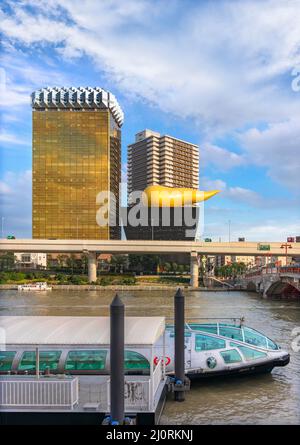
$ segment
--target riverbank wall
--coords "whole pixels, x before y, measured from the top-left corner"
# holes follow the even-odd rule
[[[105,291],[109,290],[118,291],[148,291],[175,290],[179,288],[190,291],[225,292],[240,291],[244,289],[226,289],[218,287],[214,288],[210,288],[204,287],[194,288],[189,286],[181,285],[109,285],[105,286],[97,285],[52,285],[53,290],[80,291],[86,290],[87,291]],[[16,284],[0,284],[0,290],[18,290],[18,285]]]

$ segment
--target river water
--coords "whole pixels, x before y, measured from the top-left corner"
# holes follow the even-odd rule
[[[216,292],[195,291],[186,293],[186,317],[238,317],[245,316],[246,320],[245,324],[262,332],[274,340],[291,353],[291,363],[283,368],[275,368],[271,374],[192,383],[192,390],[186,394],[186,402],[176,403],[169,397],[161,419],[162,424],[300,424],[300,352],[294,352],[291,347],[293,329],[300,326],[300,302],[265,300],[255,294],[244,292]],[[72,315],[76,316],[91,315],[108,315],[110,303],[114,295],[114,291],[65,291],[55,290],[43,293],[20,293],[12,291],[0,291],[0,315]],[[119,292],[126,306],[126,314],[133,316],[152,316],[157,315],[169,317],[173,315],[173,291],[133,291]]]

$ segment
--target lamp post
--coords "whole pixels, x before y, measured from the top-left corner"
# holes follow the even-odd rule
[[[280,248],[283,249],[285,249],[286,265],[287,265],[287,255],[288,257],[287,253],[288,249],[291,249],[292,247],[292,245],[287,243],[283,243]]]
[[[228,220],[228,234],[229,244],[231,240],[231,220]]]
[[[153,223],[154,225],[154,220],[155,219],[151,218],[151,232],[152,242],[154,239],[154,228]]]

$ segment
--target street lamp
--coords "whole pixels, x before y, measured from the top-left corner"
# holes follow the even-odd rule
[[[151,218],[151,232],[152,242],[154,239],[154,224],[153,226],[154,222],[154,220],[155,219]]]
[[[228,234],[229,244],[231,240],[231,220],[228,220]]]
[[[280,248],[283,249],[285,249],[286,265],[287,265],[287,253],[288,249],[291,249],[292,247],[292,245],[287,243],[283,243]]]

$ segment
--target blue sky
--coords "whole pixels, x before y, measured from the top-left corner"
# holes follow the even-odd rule
[[[122,153],[124,177],[126,172],[126,148],[138,131],[148,128],[198,144],[200,148],[200,188],[206,190],[219,188],[221,193],[206,203],[204,236],[228,240],[228,220],[231,220],[232,239],[243,236],[250,240],[284,240],[287,236],[300,235],[300,88],[292,88],[292,81],[300,87],[300,0],[282,2],[275,0],[244,1],[130,0],[123,2],[116,0],[16,0],[2,2],[0,17],[2,38],[0,82],[1,91],[0,174],[0,212],[4,219],[4,234],[13,233],[20,237],[31,237],[31,118],[30,95],[33,90],[46,86],[99,86],[114,92],[125,114],[125,121],[122,130]]]

